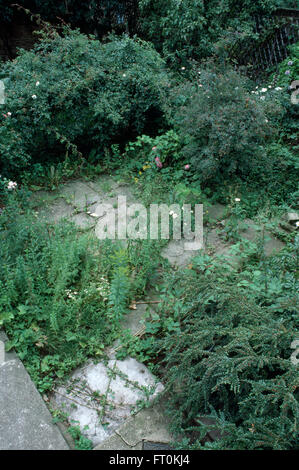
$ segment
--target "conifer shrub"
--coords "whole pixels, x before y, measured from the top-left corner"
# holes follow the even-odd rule
[[[151,348],[151,360],[157,363],[157,370],[162,370],[166,386],[167,408],[172,421],[172,428],[179,436],[179,448],[204,449],[298,449],[299,435],[298,424],[299,408],[298,353],[297,347],[297,361],[293,362],[296,357],[292,343],[299,338],[298,304],[298,280],[299,236],[283,253],[267,260],[260,259],[256,247],[240,243],[239,248],[246,268],[239,272],[221,259],[214,259],[207,255],[197,255],[188,268],[169,275],[161,287],[162,302],[154,321],[148,324],[148,335],[143,344],[146,352]],[[208,429],[217,430],[218,438],[215,442],[204,444],[203,440]],[[209,427],[203,417],[211,419]],[[152,342],[150,332],[156,335]]]

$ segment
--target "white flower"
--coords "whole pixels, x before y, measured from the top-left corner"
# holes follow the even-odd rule
[[[99,215],[95,213],[91,213],[90,216],[96,218],[100,217],[99,216]]]
[[[9,112],[7,114],[8,116],[12,116],[10,115],[13,113]]]
[[[295,224],[298,229],[299,227],[299,221],[297,221],[296,224]]]
[[[126,74],[125,73],[121,76],[126,77]]]
[[[12,190],[16,189],[17,185],[17,183],[12,181],[11,180],[8,184],[7,188],[8,190]]]
[[[261,92],[263,92],[263,93],[268,91],[267,88],[263,88],[262,87]]]
[[[278,91],[282,90],[282,88],[280,87],[276,87],[275,90]]]
[[[240,198],[235,198],[235,202],[240,202]]]
[[[36,95],[32,95],[32,99],[36,99],[38,97]]]
[[[38,80],[36,83],[36,86],[39,86],[40,84],[40,82]]]
[[[268,123],[269,122],[268,119],[265,119],[265,122]]]
[[[270,85],[267,87],[270,89],[273,87]]]
[[[260,98],[261,100],[265,100],[265,96],[261,96]]]
[[[185,67],[181,67],[181,70],[185,70]]]

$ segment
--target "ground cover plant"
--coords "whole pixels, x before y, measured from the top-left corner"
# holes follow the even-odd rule
[[[130,352],[151,362],[156,372],[163,370],[163,377],[166,382],[167,407],[172,423],[172,430],[179,436],[177,446],[181,448],[202,449],[298,449],[298,431],[297,422],[299,414],[298,393],[298,366],[291,361],[291,344],[298,336],[298,247],[299,240],[298,235],[282,254],[266,260],[262,257],[256,244],[240,242],[235,249],[243,263],[244,269],[234,269],[222,259],[200,254],[194,258],[187,269],[168,273],[160,287],[162,302],[155,317],[147,323],[147,336],[142,340],[131,344]],[[215,442],[202,444],[207,430],[218,430],[218,438]]]
[[[24,204],[24,197],[19,201],[16,193],[9,197],[0,219],[0,325],[4,326],[9,337],[8,349],[14,348],[24,363],[40,391],[51,390],[55,378],[62,378],[89,357],[100,358],[105,347],[119,335],[119,322],[127,311],[130,302],[134,296],[141,295],[154,275],[154,267],[159,264],[159,251],[153,243],[136,244],[126,249],[108,240],[101,243],[90,234],[81,234],[69,221],[63,221],[57,225],[50,225],[39,219],[34,211]]]

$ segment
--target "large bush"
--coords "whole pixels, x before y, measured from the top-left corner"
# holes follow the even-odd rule
[[[280,106],[274,95],[272,100],[265,100],[264,92],[257,94],[248,80],[236,71],[228,67],[209,64],[207,68],[198,70],[196,78],[182,85],[174,96],[175,105],[178,106],[174,121],[175,126],[184,143],[182,155],[192,166],[197,173],[196,177],[205,183],[209,180],[220,181],[233,175],[245,178],[252,175],[256,170],[272,163],[267,159],[264,145],[271,140],[275,132],[275,120],[280,112]]]
[[[104,148],[114,142],[132,137],[146,130],[150,133],[162,125],[163,118],[162,105],[162,95],[167,86],[167,77],[162,59],[149,45],[137,39],[122,38],[112,40],[105,45],[78,32],[71,32],[67,30],[63,37],[53,33],[45,38],[31,51],[21,51],[16,59],[3,65],[0,77],[4,78],[6,89],[6,103],[0,117],[0,170],[2,175],[11,176],[29,166],[31,162],[43,162],[61,159],[62,155],[77,155],[81,153],[85,156],[94,148],[99,156]]]

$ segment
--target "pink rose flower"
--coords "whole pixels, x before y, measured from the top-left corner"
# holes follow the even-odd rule
[[[158,148],[155,146],[151,148],[153,149],[152,150],[154,151]]]
[[[161,169],[163,167],[162,163],[159,158],[160,157],[157,157],[155,158],[156,166]]]
[[[190,169],[190,165],[188,164],[187,163],[184,167],[185,170],[189,170]]]

